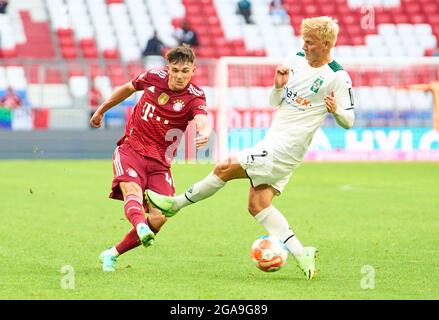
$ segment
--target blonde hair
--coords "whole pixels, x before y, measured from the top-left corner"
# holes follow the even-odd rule
[[[336,42],[339,30],[339,27],[336,19],[332,19],[332,17],[326,16],[320,16],[322,17],[305,18],[302,20],[300,30],[302,36],[308,33],[313,31],[317,31],[317,33],[322,42],[328,41],[333,47]]]

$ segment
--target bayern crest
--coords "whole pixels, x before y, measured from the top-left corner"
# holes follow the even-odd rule
[[[177,112],[182,110],[184,106],[184,102],[181,100],[175,100],[173,106],[174,111],[178,111]]]
[[[139,176],[138,175],[137,172],[133,169],[132,168],[128,168],[127,170],[127,174],[130,176],[135,178]]]

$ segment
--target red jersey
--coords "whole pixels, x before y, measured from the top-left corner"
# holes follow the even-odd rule
[[[159,70],[151,70],[139,75],[131,82],[136,90],[144,90],[143,94],[135,106],[126,126],[125,135],[119,140],[118,145],[125,141],[129,143],[135,151],[144,156],[158,160],[169,168],[172,160],[176,153],[177,147],[188,124],[197,114],[202,114],[207,115],[206,108],[206,99],[203,91],[191,82],[182,91],[172,91],[168,85],[169,76],[166,70],[161,69]]]

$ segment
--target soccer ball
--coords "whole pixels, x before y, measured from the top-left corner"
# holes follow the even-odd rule
[[[259,269],[266,272],[272,272],[277,271],[287,262],[288,252],[283,243],[277,238],[271,235],[267,236],[263,236],[255,240],[251,248],[251,257],[254,262]]]

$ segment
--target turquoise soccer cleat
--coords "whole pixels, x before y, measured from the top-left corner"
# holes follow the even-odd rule
[[[310,280],[315,276],[315,262],[318,251],[316,248],[312,247],[305,247],[304,250],[304,254],[297,259],[298,263],[298,265],[303,272],[309,281]]]
[[[99,260],[102,264],[102,268],[104,272],[114,272],[117,260],[117,257],[113,255],[110,251],[111,250],[106,250],[102,252],[99,257]]]
[[[146,190],[145,194],[148,201],[152,206],[162,211],[163,215],[167,217],[171,217],[175,215],[178,211],[173,209],[173,205],[174,201],[172,197],[165,196],[157,193],[151,190]]]
[[[149,226],[144,223],[139,223],[136,228],[137,232],[137,234],[143,246],[146,248],[150,246],[154,243],[155,235],[149,227]]]

